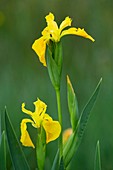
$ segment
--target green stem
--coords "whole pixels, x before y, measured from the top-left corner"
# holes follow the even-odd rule
[[[36,146],[36,150],[37,164],[39,170],[44,170],[45,156],[46,150],[46,146],[45,142],[46,144],[45,140],[46,142],[45,137],[45,132],[43,128],[44,127],[42,127],[38,129],[38,132]]]
[[[60,89],[57,89],[56,92],[57,103],[58,111],[58,116],[59,122],[61,126],[61,133],[59,137],[59,159],[60,161],[63,155],[63,149],[62,136],[62,117],[61,104],[60,93]]]

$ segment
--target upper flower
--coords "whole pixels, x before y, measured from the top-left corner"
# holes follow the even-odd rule
[[[65,19],[60,25],[59,28],[56,22],[54,20],[54,15],[52,13],[48,13],[50,14],[45,17],[47,23],[47,27],[42,31],[42,36],[33,43],[32,48],[37,54],[39,57],[40,62],[42,62],[44,66],[46,66],[45,55],[46,48],[46,44],[50,44],[49,43],[50,40],[54,42],[59,42],[62,36],[63,37],[65,35],[71,34],[84,37],[85,38],[87,38],[94,42],[94,39],[89,35],[88,35],[84,29],[72,27],[66,30],[63,29],[69,26],[71,26],[71,22],[72,22],[71,18],[67,17]]]
[[[32,120],[30,119],[23,119],[21,123],[21,138],[20,140],[24,146],[30,146],[34,148],[35,147],[32,141],[31,140],[31,139],[27,130],[27,126],[26,123],[31,123],[33,127],[38,128],[40,128],[42,125],[46,133],[46,143],[47,143],[54,140],[59,137],[61,131],[61,127],[58,121],[53,121],[53,120],[49,115],[45,113],[46,111],[47,105],[43,102],[40,100],[38,98],[36,102],[34,102],[35,107],[35,111],[34,112],[28,111],[30,110],[25,109],[25,103],[22,104],[22,111],[30,116],[31,116]]]

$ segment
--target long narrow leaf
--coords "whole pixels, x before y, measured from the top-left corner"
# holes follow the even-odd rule
[[[58,150],[55,156],[51,170],[58,170],[59,160],[59,150]]]
[[[97,141],[96,149],[95,154],[94,166],[94,170],[101,170],[101,166],[100,153],[100,148],[99,141]]]
[[[55,156],[51,170],[66,170],[64,168],[64,164],[63,157],[61,157],[60,164],[59,163],[59,150],[58,150]]]
[[[92,109],[96,101],[99,91],[102,80],[102,78],[101,78],[93,94],[89,100],[89,101],[84,108],[82,113],[81,116],[78,126],[78,128],[77,135],[80,141],[81,141],[81,140],[83,136],[83,134],[85,130],[89,117]]]
[[[88,102],[83,110],[83,111],[79,119],[76,130],[75,131],[70,138],[70,141],[69,139],[64,149],[64,159],[65,167],[67,167],[72,158],[74,154],[78,148],[80,144],[85,130],[90,114],[93,107],[96,101],[100,87],[102,80],[101,78],[92,96]]]
[[[4,130],[1,136],[0,150],[0,170],[5,170],[6,168],[6,147],[5,136],[5,132]]]
[[[11,158],[13,166],[15,170],[30,170],[29,166],[27,162],[21,147],[16,136],[14,129],[9,118],[7,111],[5,109],[5,122],[6,132],[7,140],[9,148]]]

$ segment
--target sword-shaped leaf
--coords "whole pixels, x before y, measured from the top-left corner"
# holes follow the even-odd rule
[[[16,136],[16,134],[12,125],[10,119],[6,110],[5,111],[5,122],[6,132],[7,140],[9,148],[9,150],[13,166],[15,170],[30,170],[29,166],[26,159],[18,140]]]
[[[71,160],[74,154],[78,148],[80,144],[85,130],[90,114],[93,107],[96,101],[100,87],[102,80],[101,78],[93,94],[84,108],[82,113],[79,119],[76,129],[70,137],[66,144],[64,148],[64,161],[65,167],[67,167]]]

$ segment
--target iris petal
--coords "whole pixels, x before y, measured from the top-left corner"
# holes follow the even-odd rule
[[[60,24],[60,29],[61,31],[68,26],[71,26],[72,19],[68,17],[66,17],[64,21]]]
[[[69,34],[85,37],[83,38],[87,38],[94,42],[95,40],[88,34],[87,34],[85,30],[80,28],[76,29],[78,28],[72,28],[74,27],[70,28],[66,30],[62,31],[61,36],[61,37],[65,35],[69,35]]]
[[[54,21],[54,15],[50,12],[45,18],[47,23],[51,21]]]
[[[43,36],[42,37],[36,40],[35,41],[32,46],[32,48],[36,53],[39,57],[40,62],[43,63],[44,66],[46,66],[45,54],[46,48],[46,43]]]
[[[33,123],[33,121],[29,119],[23,119],[21,123],[21,140],[20,138],[21,143],[25,146],[27,146],[35,148],[34,144],[32,143],[31,139],[27,130],[27,126],[26,123],[30,123],[28,122]]]
[[[46,133],[46,143],[48,143],[58,138],[60,134],[61,130],[61,127],[58,121],[55,121],[51,120],[53,121],[49,120],[48,121],[46,120],[43,121],[43,126]]]
[[[34,101],[35,108],[35,112],[36,112],[40,115],[43,111],[45,113],[47,106],[46,104],[39,99],[35,102]]]

